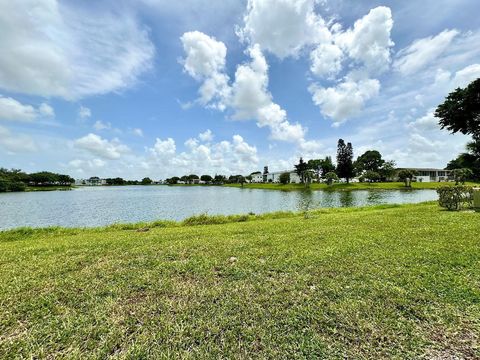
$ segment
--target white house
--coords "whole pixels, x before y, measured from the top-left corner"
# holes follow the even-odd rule
[[[266,174],[266,181],[264,182],[280,183],[280,176],[285,173],[289,173],[290,175],[290,183],[300,183],[301,181],[300,177],[298,175],[295,171],[291,170],[283,170],[285,171],[273,172]]]
[[[413,179],[419,182],[440,182],[452,180],[453,176],[452,170],[439,169],[433,168],[408,168],[409,170],[413,170],[417,172],[417,174]],[[397,170],[402,170],[401,168]]]
[[[256,173],[251,175],[252,179],[251,178],[251,183],[263,183],[263,174],[259,173]]]
[[[101,179],[98,177],[92,177],[88,179],[76,179],[75,181],[75,185],[80,186],[100,186],[105,185],[107,184],[105,179]]]
[[[266,169],[263,174],[261,173],[251,174],[252,178],[251,182],[254,183],[280,183],[280,176],[284,173],[289,173],[290,175],[290,183],[301,183],[301,180],[297,173],[293,170],[288,170],[273,172],[268,172],[268,168],[266,166]]]

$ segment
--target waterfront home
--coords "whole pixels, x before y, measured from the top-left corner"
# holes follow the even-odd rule
[[[450,170],[431,168],[408,168],[410,170],[414,170],[418,174],[412,179],[421,182],[438,182],[449,181],[453,180],[453,172],[454,171]],[[398,171],[403,170],[407,170],[405,169],[399,168]]]
[[[107,183],[105,179],[101,179],[98,177],[92,177],[88,179],[76,179],[75,181],[75,185],[80,186],[99,186],[106,185]]]
[[[264,173],[256,173],[251,175],[252,177],[251,183],[280,183],[280,176],[284,173],[290,173],[290,183],[301,183],[301,180],[298,174],[293,170],[288,170],[273,172],[268,172],[268,167],[265,167]]]
[[[251,175],[252,179],[251,178],[251,183],[263,183],[263,174],[261,173],[256,173]]]

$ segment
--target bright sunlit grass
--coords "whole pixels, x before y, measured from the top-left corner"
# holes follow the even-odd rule
[[[133,225],[119,225],[91,230],[54,228],[41,230],[21,229],[0,233],[0,357],[118,358],[346,358],[448,358],[451,354],[465,358],[479,357],[480,311],[480,213],[443,211],[435,203],[402,206],[390,205],[367,208],[316,210],[306,214],[279,213],[270,215],[217,217],[197,216],[181,223],[161,222]]]

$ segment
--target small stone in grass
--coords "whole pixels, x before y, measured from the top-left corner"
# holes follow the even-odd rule
[[[235,263],[238,259],[237,258],[232,256],[232,257],[229,258],[229,262],[231,263]]]

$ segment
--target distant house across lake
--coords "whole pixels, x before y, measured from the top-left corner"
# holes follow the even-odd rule
[[[293,170],[288,170],[273,172],[269,172],[267,166],[266,166],[263,173],[258,172],[251,175],[252,176],[251,183],[280,183],[280,176],[285,173],[290,173],[290,183],[301,183],[301,180],[298,174]]]
[[[438,182],[449,181],[453,180],[453,174],[452,170],[439,169],[433,168],[407,168],[410,170],[414,170],[417,174],[414,179],[419,182]],[[400,168],[399,171],[404,169]]]
[[[76,179],[75,181],[75,185],[80,186],[99,186],[106,185],[107,183],[105,179],[101,179],[98,177],[92,177],[88,179]]]

